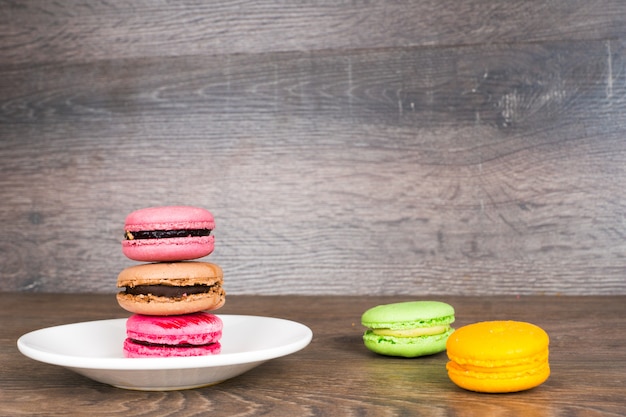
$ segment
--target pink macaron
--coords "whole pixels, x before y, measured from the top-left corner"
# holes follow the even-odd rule
[[[207,210],[202,208],[189,206],[165,206],[146,208],[134,211],[127,216],[124,227],[125,231],[122,249],[125,256],[133,260],[145,262],[167,262],[196,259],[209,255],[214,250],[214,237],[211,233],[215,226],[213,215]]]
[[[123,350],[126,357],[130,358],[153,357],[176,357],[199,356],[217,354],[222,350],[219,341],[222,335],[223,322],[219,317],[209,313],[200,312],[191,314],[172,316],[151,316],[135,314],[126,321],[126,329],[127,337],[124,342]]]

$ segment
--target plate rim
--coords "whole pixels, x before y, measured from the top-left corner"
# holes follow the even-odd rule
[[[312,342],[313,332],[309,327],[299,322],[283,318],[251,315],[225,314],[215,314],[226,321],[233,319],[259,319],[271,321],[278,321],[289,324],[295,331],[303,332],[297,339],[289,343],[263,349],[231,353],[222,353],[215,355],[183,357],[149,358],[138,358],[83,356],[77,356],[44,351],[29,344],[29,339],[38,335],[36,334],[53,330],[60,327],[97,325],[107,323],[119,324],[125,322],[127,318],[104,319],[64,324],[37,329],[26,333],[19,337],[17,341],[18,350],[25,356],[37,361],[68,368],[81,369],[91,369],[125,371],[146,370],[191,369],[213,368],[251,363],[262,362],[291,354],[303,349]]]

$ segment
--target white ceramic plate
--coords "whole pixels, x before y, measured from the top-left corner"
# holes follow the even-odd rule
[[[126,319],[113,319],[62,325],[34,331],[21,336],[17,342],[18,349],[26,356],[38,361],[61,366],[97,381],[127,389],[160,391],[186,389],[216,384],[239,375],[269,360],[293,353],[306,347],[312,339],[312,331],[305,325],[284,319],[241,315],[218,315],[224,322],[221,353],[217,355],[188,357],[130,359],[123,356],[122,347],[126,334],[125,325]]]

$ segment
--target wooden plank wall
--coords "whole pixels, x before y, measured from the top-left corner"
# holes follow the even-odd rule
[[[489,1],[485,0],[347,1],[65,1],[28,0],[0,2],[0,291],[114,292],[117,272],[133,263],[122,256],[120,246],[124,216],[132,210],[152,205],[189,204],[207,207],[216,216],[216,251],[207,259],[223,266],[228,294],[626,294],[626,69],[625,65],[626,5],[620,0]]]

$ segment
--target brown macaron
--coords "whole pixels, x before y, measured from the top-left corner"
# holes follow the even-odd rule
[[[218,265],[206,262],[187,261],[168,263],[152,263],[137,265],[125,269],[118,275],[117,287],[126,289],[117,294],[117,301],[121,307],[132,313],[148,315],[172,315],[187,314],[200,311],[218,309],[225,303],[225,292],[222,286],[223,282],[223,271]]]

